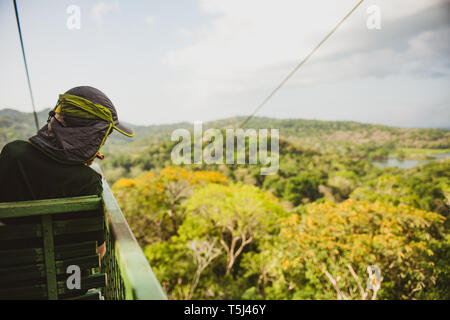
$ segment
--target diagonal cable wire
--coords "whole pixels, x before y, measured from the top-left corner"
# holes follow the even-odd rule
[[[360,0],[346,16],[331,30],[313,50],[293,69],[283,80],[258,106],[251,115],[247,117],[245,121],[241,123],[240,128],[243,128],[250,120],[275,94],[279,90],[297,71],[300,67],[306,63],[309,59],[322,45],[347,19],[362,3],[365,0]]]
[[[24,47],[23,42],[22,34],[21,30],[19,17],[17,7],[16,0],[13,0],[14,5],[15,13],[18,29],[20,40],[23,57],[28,84],[32,105],[36,129],[39,130],[39,126],[37,114],[35,108],[35,104],[32,90],[30,78],[27,63]]]

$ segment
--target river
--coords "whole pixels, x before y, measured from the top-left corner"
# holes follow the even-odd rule
[[[420,166],[425,164],[436,159],[450,158],[450,153],[442,153],[440,154],[436,154],[434,155],[434,159],[412,160],[408,160],[408,159],[403,160],[395,158],[389,158],[385,160],[378,161],[374,161],[371,163],[380,168],[399,167],[397,168],[406,169],[412,168],[416,166]]]

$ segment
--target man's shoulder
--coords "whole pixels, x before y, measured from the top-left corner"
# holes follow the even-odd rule
[[[27,147],[31,145],[26,141],[22,140],[17,140],[10,142],[4,145],[3,149],[8,149],[6,150],[12,149],[14,150],[17,149],[29,148]]]
[[[102,177],[94,170],[85,165],[80,164],[76,165],[70,164],[65,164],[58,161],[48,156],[44,153],[35,147],[27,141],[20,140],[16,140],[6,144],[3,148],[1,153],[6,156],[10,159],[14,159],[23,158],[28,160],[35,159],[40,159],[40,164],[49,162],[49,164],[54,171],[64,170],[75,171],[83,178],[87,176],[96,181],[101,181]]]
[[[86,171],[90,172],[88,173],[92,178],[93,181],[102,183],[102,175],[97,172],[93,169],[87,166],[84,166]]]
[[[15,179],[16,176],[25,173],[30,184],[36,188],[35,193],[38,198],[47,198],[66,197],[95,194],[100,196],[102,192],[102,176],[91,168],[83,164],[64,164],[50,157],[30,143],[26,141],[16,140],[5,145],[0,155],[0,180],[15,180],[17,190],[11,193],[23,193],[26,189],[20,184],[21,179]],[[5,201],[12,201],[10,198],[5,196]]]
[[[7,154],[11,155],[20,154],[28,151],[31,150],[32,146],[26,141],[20,140],[16,140],[6,144],[3,148],[1,152],[3,154],[7,153]]]

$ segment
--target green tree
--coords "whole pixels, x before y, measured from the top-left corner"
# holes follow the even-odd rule
[[[264,246],[263,243],[270,242],[279,231],[279,223],[281,218],[287,215],[274,196],[253,186],[241,184],[222,185],[218,184],[208,184],[203,187],[195,190],[193,195],[184,203],[185,213],[183,222],[179,228],[177,234],[166,241],[149,244],[144,250],[158,278],[162,282],[170,297],[185,299],[195,298],[218,299],[241,299],[246,291],[248,297],[252,297],[247,290],[253,286],[253,275],[246,276],[246,262],[241,266],[242,257],[249,253],[257,255]],[[261,281],[260,287],[266,283]],[[176,269],[182,271],[170,271]]]
[[[174,167],[166,167],[157,176],[152,172],[147,172],[135,179],[122,178],[115,183],[112,189],[139,243],[144,246],[157,240],[166,240],[175,235],[184,218],[184,207],[180,204],[191,195],[196,188],[199,188],[208,183],[228,183],[226,177],[219,173],[210,171],[189,171],[182,168]]]
[[[218,238],[220,243],[224,249],[227,257],[226,274],[229,274],[237,258],[243,251],[246,246],[255,241],[268,236],[276,225],[277,218],[284,213],[283,209],[277,202],[275,197],[252,186],[240,184],[228,185],[216,185],[210,184],[196,192],[186,203],[186,213],[188,216],[183,225],[180,229],[180,233],[184,232],[184,228],[189,228],[189,233],[194,232],[191,236],[196,235],[201,236],[207,233],[215,234]],[[203,225],[203,228],[197,228],[198,225]]]
[[[285,199],[289,200],[296,206],[303,203],[314,201],[320,197],[319,186],[322,180],[320,174],[313,172],[305,171],[294,177],[288,178],[285,187],[283,195]]]

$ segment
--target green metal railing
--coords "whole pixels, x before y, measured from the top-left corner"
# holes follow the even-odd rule
[[[167,300],[167,297],[135,238],[107,182],[103,178],[103,198],[106,217],[106,253],[101,262],[101,271],[106,273],[108,278],[104,294],[106,300],[129,299],[134,299],[138,300],[145,299]],[[99,172],[99,166],[93,168]]]
[[[58,299],[57,286],[57,264],[55,256],[54,235],[78,234],[82,236],[88,232],[101,230],[105,231],[106,253],[100,263],[100,269],[98,262],[89,264],[98,275],[106,274],[106,286],[104,279],[101,288],[102,296],[108,300],[118,300],[127,299],[146,300],[151,299],[166,300],[167,297],[134,236],[107,182],[103,178],[103,194],[101,198],[93,196],[14,202],[0,203],[0,242],[5,247],[0,252],[0,262],[5,262],[7,258],[11,264],[0,263],[0,283],[9,283],[10,287],[16,290],[16,297],[20,288],[24,298],[31,297]],[[64,224],[65,228],[61,229],[61,220],[53,220],[53,215],[98,212],[97,217],[85,218],[79,218],[85,222],[77,221],[74,217],[71,226]],[[35,221],[29,222],[18,222],[5,225],[1,222],[15,218],[26,219],[41,216],[41,224]],[[30,285],[22,283],[24,279],[31,281],[45,279],[45,284]],[[21,241],[23,248],[11,247],[11,239]],[[44,243],[36,248],[37,243],[30,243],[29,239],[41,238]],[[12,274],[12,266],[18,267],[22,271]],[[99,166],[92,166],[95,171],[101,172]],[[81,257],[79,252],[69,258]],[[7,291],[3,290],[4,296],[9,296]],[[17,279],[16,285],[14,283],[11,279]],[[100,215],[103,211],[105,219]],[[25,252],[27,256],[19,256]],[[63,263],[60,256],[59,263]],[[87,225],[86,219],[90,219]],[[60,270],[58,275],[62,274]]]

